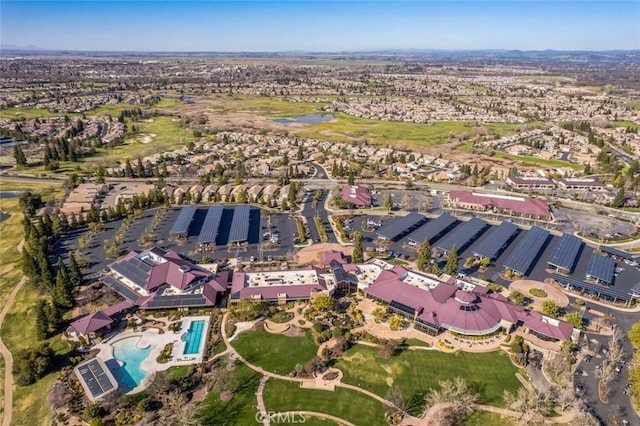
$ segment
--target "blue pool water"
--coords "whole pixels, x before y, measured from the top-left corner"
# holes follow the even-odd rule
[[[307,123],[314,124],[319,123],[325,121],[329,121],[335,118],[333,115],[327,114],[323,114],[321,115],[308,115],[299,117],[294,119],[284,118],[273,119],[272,121],[283,124],[300,123]]]
[[[205,320],[196,320],[191,322],[188,331],[182,336],[182,340],[186,343],[185,348],[183,354],[187,355],[190,354],[198,354],[202,337],[204,333],[205,325]]]
[[[121,391],[125,393],[138,386],[147,375],[140,367],[142,361],[147,358],[151,350],[150,346],[143,349],[136,348],[136,344],[140,339],[136,337],[122,340],[113,344],[113,355],[116,360],[121,361],[122,365],[118,365],[114,368],[108,364],[114,375],[120,384]]]

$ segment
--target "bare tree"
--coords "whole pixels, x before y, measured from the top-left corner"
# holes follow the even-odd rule
[[[440,389],[434,389],[427,393],[425,397],[428,407],[439,405],[443,405],[442,409],[436,411],[437,421],[434,418],[435,424],[442,425],[453,425],[460,424],[475,409],[479,396],[477,392],[467,385],[464,379],[460,377],[456,377],[453,381],[445,380],[439,382]]]
[[[392,411],[396,411],[404,415],[406,411],[406,402],[403,394],[400,388],[396,384],[388,390],[386,394],[385,399],[390,402],[393,406],[391,407]]]
[[[504,391],[503,397],[507,407],[519,413],[519,417],[515,420],[520,424],[528,424],[543,421],[545,413],[551,404],[550,396],[548,393],[535,388],[531,391],[525,388],[521,388],[515,393]]]

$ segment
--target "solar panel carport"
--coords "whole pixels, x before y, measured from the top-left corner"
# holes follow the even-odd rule
[[[597,283],[601,281],[609,284],[613,284],[615,265],[614,259],[600,255],[594,252],[592,255],[587,269],[586,276],[588,278],[595,279]]]
[[[534,226],[529,230],[525,236],[516,247],[514,251],[504,263],[503,266],[522,275],[527,275],[534,261],[549,237],[549,232],[546,230],[536,226]]]
[[[214,245],[216,240],[218,233],[219,226],[221,221],[223,210],[223,206],[213,206],[208,209],[200,234],[198,238],[198,242],[201,246],[213,243]]]
[[[390,240],[395,240],[419,227],[427,221],[426,217],[416,212],[412,212],[407,215],[393,220],[383,226],[376,234],[383,239]]]
[[[197,206],[189,206],[182,208],[171,229],[169,236],[175,238],[186,238],[194,216],[197,210]]]
[[[628,260],[635,260],[635,258],[630,254],[622,250],[616,248],[605,246],[601,246],[600,245],[599,250],[607,254]]]
[[[574,267],[578,256],[584,245],[583,241],[573,235],[564,233],[562,236],[554,252],[547,263],[557,269],[561,269],[570,273]]]
[[[556,281],[565,287],[595,295],[599,297],[604,297],[612,301],[621,300],[626,302],[631,299],[631,295],[609,288],[587,283],[583,281],[570,277],[555,273],[550,276]]]
[[[460,252],[485,231],[490,226],[487,222],[475,217],[460,226],[451,234],[446,237],[437,245],[438,249],[448,252],[452,251],[454,245],[457,249]]]
[[[496,259],[502,251],[507,247],[514,236],[519,232],[519,228],[514,224],[510,222],[502,222],[499,226],[493,228],[477,246],[473,251],[475,256],[486,258],[492,260]]]
[[[248,237],[249,229],[250,207],[249,205],[242,205],[234,208],[234,211],[228,241],[230,243],[238,243],[242,242],[247,241]]]
[[[453,216],[447,213],[443,213],[437,218],[428,222],[426,225],[422,226],[413,232],[408,236],[408,240],[416,244],[421,244],[426,237],[430,243],[432,243],[454,226],[457,222],[457,219]]]

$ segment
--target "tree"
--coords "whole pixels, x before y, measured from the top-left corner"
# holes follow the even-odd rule
[[[379,353],[380,357],[384,359],[388,359],[396,353],[398,346],[397,342],[391,339],[387,339],[381,346],[380,344]]]
[[[317,293],[313,298],[312,304],[317,310],[322,311],[327,311],[333,308],[335,301],[332,296],[327,293]]]
[[[418,254],[417,265],[417,269],[420,271],[425,271],[429,264],[431,260],[431,247],[428,238],[425,238],[422,243],[419,250]]]
[[[436,276],[440,276],[441,272],[439,265],[436,263],[435,263],[431,265],[430,272],[431,274]]]
[[[448,255],[446,264],[444,269],[444,273],[451,276],[456,276],[458,269],[458,257],[457,248],[455,244],[454,244],[451,250]]]
[[[26,166],[27,164],[27,159],[23,151],[20,146],[14,146],[14,152],[13,154],[15,159],[18,166]]]
[[[560,315],[560,310],[557,304],[551,300],[547,300],[542,303],[542,310],[543,314],[544,314],[551,317],[556,318]]]
[[[624,186],[621,186],[618,191],[612,202],[612,207],[619,208],[624,206],[625,197],[625,193]]]
[[[48,328],[45,307],[47,301],[40,299],[36,302],[35,311],[35,328],[36,338],[39,340],[44,340],[47,338],[47,334]]]
[[[70,253],[69,258],[69,278],[71,283],[73,287],[81,285],[83,280],[83,276],[75,257],[73,253]]]
[[[523,305],[526,301],[526,297],[519,291],[515,290],[510,293],[508,297],[509,300],[518,305]]]
[[[385,306],[378,306],[373,310],[372,314],[376,323],[380,323],[384,321],[388,313],[388,308]]]
[[[16,382],[20,386],[26,386],[34,383],[49,371],[55,361],[55,355],[48,343],[44,343],[35,349],[20,349],[15,355],[13,368],[13,372]]]
[[[546,413],[551,403],[549,394],[534,387],[530,390],[521,386],[517,392],[513,393],[505,390],[503,396],[505,402],[507,407],[519,413],[517,420],[519,422],[523,421],[527,424],[534,424],[543,420]]]
[[[383,206],[389,213],[393,208],[393,200],[390,193],[387,193],[385,196],[383,204]]]
[[[73,288],[65,265],[59,256],[57,267],[57,273],[55,286],[53,292],[53,301],[56,306],[67,308],[73,306],[74,299]]]
[[[406,402],[403,394],[401,390],[398,385],[394,385],[389,388],[386,394],[385,398],[388,402],[392,404],[392,409],[404,415],[406,411]]]
[[[398,330],[402,328],[403,327],[404,319],[402,316],[396,314],[396,315],[391,316],[388,320],[388,324],[391,330]]]
[[[636,348],[640,348],[640,322],[635,322],[632,326],[630,330],[627,334],[628,339],[629,339],[634,346]]]
[[[298,147],[297,151],[296,158],[298,161],[302,161],[304,158],[304,153],[302,144],[299,144]]]
[[[571,313],[566,314],[564,320],[572,324],[576,329],[582,329],[582,319],[579,313],[577,312],[571,312]]]
[[[356,264],[364,262],[364,254],[362,244],[362,237],[363,237],[361,232],[357,231],[353,232],[354,244],[354,249],[352,255],[352,263]]]
[[[466,384],[465,380],[457,376],[454,380],[445,380],[439,382],[440,389],[432,389],[424,396],[428,407],[431,407],[439,405],[443,407],[435,413],[433,421],[439,425],[456,425],[461,424],[468,415],[475,410],[479,395],[474,389]]]

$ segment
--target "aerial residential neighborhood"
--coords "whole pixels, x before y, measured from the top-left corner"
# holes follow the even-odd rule
[[[471,426],[476,425],[640,425],[640,32],[638,4],[631,2],[400,2],[237,2],[24,2],[8,0],[0,13],[0,364],[2,425],[325,425]]]

